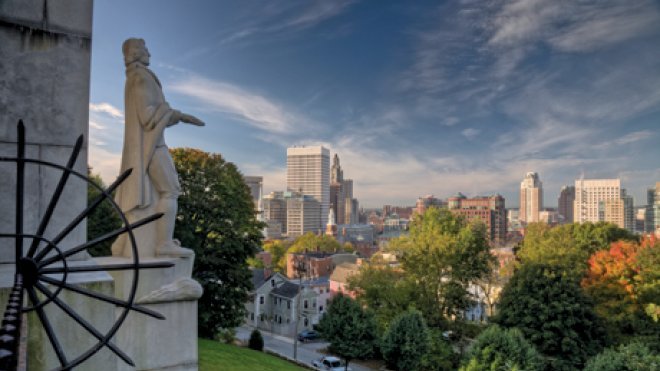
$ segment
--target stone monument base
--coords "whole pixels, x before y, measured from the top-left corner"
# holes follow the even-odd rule
[[[133,311],[129,314],[113,341],[134,360],[136,367],[131,367],[119,360],[117,370],[168,370],[185,371],[198,369],[197,302],[202,293],[202,287],[191,278],[194,255],[187,257],[168,257],[140,258],[140,263],[172,262],[174,267],[140,270],[139,281],[135,297],[136,304],[155,311],[166,317],[164,321]],[[133,271],[108,271],[115,281],[115,297],[127,299],[133,280]],[[121,257],[104,257],[95,259],[99,265],[133,263],[133,258]],[[121,314],[121,308],[117,308],[117,314]]]
[[[44,311],[49,320],[58,339],[62,345],[63,351],[69,361],[75,359],[98,342],[93,336],[51,302],[44,306]],[[111,328],[115,321],[115,306],[68,290],[64,289],[56,296],[104,335]],[[51,370],[60,364],[40,321],[35,311],[30,311],[28,317],[28,324],[27,369],[32,371]],[[106,272],[70,273],[67,279],[68,283],[105,295],[114,296],[114,287],[112,277]],[[123,362],[107,348],[103,348],[75,369],[92,371],[107,370],[115,370],[118,363]],[[0,307],[4,308],[14,281],[14,264],[0,264]],[[69,268],[93,264],[93,261],[68,261]],[[46,285],[52,293],[57,289],[50,285]],[[43,295],[39,295],[41,300],[45,300]]]

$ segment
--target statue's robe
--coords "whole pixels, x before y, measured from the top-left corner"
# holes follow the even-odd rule
[[[115,200],[124,212],[128,212],[136,208],[145,208],[149,206],[152,200],[152,192],[154,192],[147,170],[157,146],[164,145],[164,129],[175,123],[173,115],[175,112],[165,100],[160,82],[154,73],[141,63],[135,62],[126,67],[125,100],[125,129],[120,174],[129,168],[133,169],[131,174],[118,188]]]

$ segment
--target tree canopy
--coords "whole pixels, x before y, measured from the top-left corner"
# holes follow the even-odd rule
[[[468,223],[462,218],[453,214],[448,210],[431,207],[422,215],[417,215],[410,227],[410,234],[391,241],[389,249],[398,255],[405,273],[417,286],[417,308],[421,310],[430,325],[437,326],[443,322],[446,317],[459,316],[470,303],[468,286],[472,281],[483,278],[489,274],[494,258],[490,252],[484,223]]]
[[[318,324],[318,328],[323,338],[330,343],[329,350],[345,359],[347,368],[350,361],[356,358],[367,358],[372,356],[377,345],[378,336],[376,330],[376,325],[372,314],[365,310],[355,301],[349,297],[339,294],[332,299],[330,303],[327,311]]]
[[[568,224],[550,228],[546,223],[532,223],[527,226],[524,239],[517,254],[518,258],[524,263],[539,263],[557,265],[561,265],[578,277],[582,276],[586,270],[588,257],[597,251],[609,249],[611,243],[620,240],[636,241],[637,237],[628,231],[610,223],[603,222],[593,223],[587,222],[579,224]]]
[[[583,293],[577,279],[560,267],[544,264],[527,263],[521,266],[504,288],[500,298],[498,312],[491,321],[506,328],[518,327],[525,336],[548,361],[552,369],[580,369],[587,359],[601,350],[605,342],[605,333],[600,321],[593,311],[593,304]]]
[[[224,160],[221,155],[208,153],[194,149],[177,148],[170,150],[180,179],[182,192],[178,202],[179,207],[174,236],[179,239],[184,247],[194,249],[196,256],[192,276],[201,283],[205,291],[199,302],[199,317],[198,324],[200,336],[210,338],[224,328],[232,328],[240,325],[245,312],[244,303],[251,288],[251,277],[246,260],[255,254],[261,244],[263,224],[256,220],[254,206],[249,190],[236,166]]]
[[[388,367],[395,370],[415,370],[419,369],[423,358],[427,353],[430,341],[428,329],[421,313],[415,310],[411,310],[401,314],[395,318],[384,337],[381,346],[381,350]]]
[[[534,347],[524,337],[521,331],[516,328],[504,329],[496,325],[492,325],[478,336],[466,358],[465,366],[461,367],[461,371],[502,370],[524,370],[528,371],[543,370],[544,364],[542,357]]]
[[[615,349],[611,348],[605,350],[589,360],[585,366],[584,371],[654,371],[660,369],[660,355],[651,351],[646,345],[639,343],[633,343],[622,345]]]
[[[98,205],[87,217],[87,238],[90,240],[120,228],[122,224],[118,214],[109,201],[105,200]],[[112,240],[108,240],[97,245],[87,250],[92,256],[107,256],[111,255],[111,250]],[[87,199],[89,203],[96,199],[101,193],[96,187],[88,183]],[[106,187],[101,178],[98,174],[94,174],[88,169],[88,177],[96,184],[105,189]]]

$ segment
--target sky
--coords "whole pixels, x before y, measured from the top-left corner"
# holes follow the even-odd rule
[[[544,187],[544,203],[556,207],[560,188],[580,178],[620,178],[637,205],[646,204],[646,189],[660,179],[660,3],[653,0],[498,0],[490,1],[282,0],[252,1],[96,0],[94,6],[90,108],[90,165],[109,183],[118,173],[123,138],[124,74],[121,44],[128,37],[144,38],[151,54],[151,68],[159,77],[170,106],[205,120],[205,127],[180,124],[165,131],[169,147],[193,147],[220,154],[247,175],[264,176],[264,192],[286,189],[286,148],[295,145],[323,145],[339,155],[345,178],[354,179],[354,193],[362,206],[414,205],[417,197],[432,194],[443,199],[460,192],[470,196],[502,193],[509,207],[517,207],[520,183],[528,171],[537,171]]]

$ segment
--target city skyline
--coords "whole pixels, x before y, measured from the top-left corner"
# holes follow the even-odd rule
[[[619,178],[639,206],[645,203],[647,189],[660,179],[657,142],[660,113],[660,51],[655,45],[660,34],[660,10],[654,1],[627,3],[605,1],[564,4],[537,1],[449,2],[371,2],[349,1],[274,1],[265,6],[253,1],[198,2],[194,8],[178,2],[95,2],[93,27],[90,120],[90,165],[109,182],[118,172],[122,133],[124,69],[120,45],[126,37],[144,37],[152,55],[152,67],[161,79],[166,97],[173,107],[196,114],[209,124],[198,133],[174,126],[165,136],[170,147],[189,146],[216,153],[237,164],[244,175],[263,176],[264,193],[286,189],[286,147],[322,145],[341,156],[343,166],[354,181],[354,194],[363,206],[414,205],[416,197],[433,194],[444,199],[460,191],[469,196],[502,194],[511,208],[517,206],[520,179],[529,171],[539,172],[544,184],[544,205],[555,207],[562,185],[572,185],[577,178]]]

